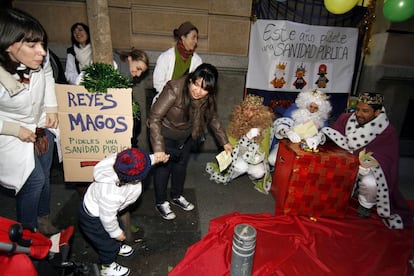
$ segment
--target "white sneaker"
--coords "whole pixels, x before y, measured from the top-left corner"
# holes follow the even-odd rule
[[[127,257],[128,256],[132,255],[134,251],[134,249],[130,246],[126,244],[122,244],[119,251],[118,255],[121,256]]]
[[[164,203],[156,205],[156,209],[164,219],[169,220],[175,219],[176,217],[175,213],[171,210],[170,203],[167,201],[164,202]]]
[[[103,276],[126,276],[130,274],[130,270],[126,267],[124,267],[120,265],[115,262],[114,262],[109,265],[110,266],[103,265],[101,266],[100,275]]]
[[[186,200],[183,196],[180,196],[180,197],[172,199],[172,203],[177,206],[181,208],[186,211],[190,211],[194,209],[194,205]]]

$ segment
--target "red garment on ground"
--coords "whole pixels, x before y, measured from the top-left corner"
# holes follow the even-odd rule
[[[211,220],[209,231],[202,240],[188,248],[185,257],[168,275],[199,275],[229,275],[231,266],[232,245],[234,229],[236,225],[243,223],[253,226],[257,232],[255,253],[253,261],[252,275],[334,275],[338,276],[361,275],[411,275],[414,271],[409,261],[414,259],[414,229],[395,230],[387,229],[377,215],[372,215],[371,219],[361,219],[357,217],[355,207],[350,207],[344,219],[317,218],[316,220],[303,216],[289,216],[285,215],[275,216],[268,214],[241,214],[236,212]]]

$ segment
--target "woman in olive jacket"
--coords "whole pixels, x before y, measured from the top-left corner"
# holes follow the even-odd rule
[[[186,200],[183,196],[184,185],[187,167],[192,145],[203,136],[206,123],[210,127],[218,142],[227,152],[231,153],[232,149],[217,113],[215,98],[218,75],[217,69],[211,64],[203,63],[197,67],[195,71],[176,80],[169,81],[164,88],[159,98],[152,106],[148,121],[148,125],[150,129],[150,138],[154,153],[156,159],[164,160],[166,154],[171,156],[167,163],[160,163],[155,167],[154,176],[154,185],[156,201],[156,209],[164,219],[170,220],[176,218],[175,213],[171,210],[169,201],[167,201],[167,188],[170,175],[171,175],[171,194],[172,204],[178,206],[184,210],[189,211],[194,210],[194,205]]]

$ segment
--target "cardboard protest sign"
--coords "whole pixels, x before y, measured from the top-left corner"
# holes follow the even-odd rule
[[[89,182],[93,181],[93,171],[94,165],[105,157],[123,150],[131,146],[132,129],[133,125],[132,104],[132,89],[108,89],[107,93],[90,93],[82,86],[56,84],[56,93],[58,101],[58,108],[60,136],[65,181],[82,182]]]

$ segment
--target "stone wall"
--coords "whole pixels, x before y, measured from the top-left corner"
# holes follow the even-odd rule
[[[198,53],[244,56],[248,55],[248,47],[250,28],[251,0],[194,0],[190,1],[184,0],[161,0],[157,1],[147,0],[109,0],[108,2],[113,48],[120,49],[127,49],[134,47],[146,50],[164,50],[174,45],[173,34],[173,29],[178,27],[183,21],[191,21],[199,30]],[[83,22],[88,24],[86,1],[38,1],[14,1],[12,6],[28,11],[40,21],[48,33],[50,42],[64,44],[70,44],[70,26],[76,22]]]
[[[117,51],[133,47],[145,50],[150,56],[150,67],[148,75],[134,90],[134,97],[145,107],[145,92],[152,87],[152,73],[157,58],[161,52],[171,47],[175,44],[173,37],[173,29],[178,27],[182,22],[189,20],[199,29],[199,41],[197,51],[205,62],[211,63],[218,68],[219,74],[218,110],[224,124],[227,125],[232,107],[243,99],[248,60],[247,59],[250,29],[250,22],[251,0],[195,0],[191,1],[185,0],[108,0],[113,48]],[[49,36],[49,46],[65,66],[66,49],[70,44],[70,26],[76,22],[88,22],[85,1],[14,1],[12,5],[27,11],[37,18],[45,28]],[[215,143],[214,138],[209,135],[203,147],[203,151],[217,151],[218,147]],[[140,137],[140,143],[145,144],[147,139],[145,129]]]

